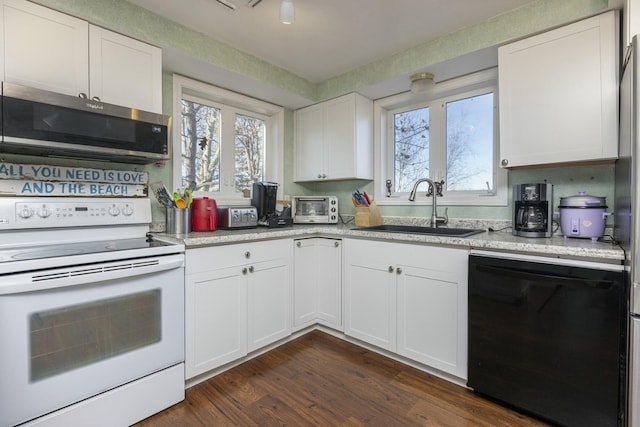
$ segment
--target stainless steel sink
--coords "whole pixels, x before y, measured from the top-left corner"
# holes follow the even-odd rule
[[[378,225],[380,226],[361,227],[353,228],[353,230],[389,232],[395,233],[418,234],[440,236],[461,237],[465,237],[484,232],[484,229],[451,228],[444,227],[438,228],[423,226],[399,225]]]

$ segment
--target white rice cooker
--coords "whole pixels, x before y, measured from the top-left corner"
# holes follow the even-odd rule
[[[564,237],[590,238],[594,241],[603,236],[607,217],[613,214],[606,212],[606,198],[587,195],[583,192],[579,192],[577,196],[564,197],[560,197],[559,212],[561,231]]]

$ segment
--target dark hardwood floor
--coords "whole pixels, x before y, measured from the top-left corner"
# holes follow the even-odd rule
[[[186,400],[137,424],[141,427],[188,426],[485,426],[546,426],[546,424],[513,411],[476,395],[471,391],[321,332],[314,331],[295,340],[186,390]]]

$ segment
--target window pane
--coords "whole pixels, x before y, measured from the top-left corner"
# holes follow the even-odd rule
[[[221,113],[220,109],[182,99],[181,103],[182,115],[182,175],[186,183],[196,182],[196,191],[210,191],[215,192],[220,191],[220,146],[221,124]]]
[[[237,114],[235,124],[235,190],[241,192],[246,189],[250,189],[254,181],[263,181],[264,171],[263,162],[265,142],[265,120],[258,119]]]
[[[394,176],[395,192],[409,192],[413,184],[417,179],[429,176],[429,150],[430,134],[429,107],[394,114]]]
[[[488,190],[487,182],[492,191],[494,186],[493,171],[493,122],[493,93],[486,94],[447,103],[446,107],[447,127],[447,164],[446,191],[469,191]]]

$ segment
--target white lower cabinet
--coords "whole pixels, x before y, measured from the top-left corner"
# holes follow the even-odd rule
[[[338,239],[323,238],[294,239],[294,330],[298,330],[317,323],[342,331],[342,241]]]
[[[428,246],[360,240],[345,240],[345,321],[344,330],[345,334],[464,379],[467,375],[467,274],[468,250]]]
[[[251,352],[274,342],[291,334],[291,260],[290,239],[190,249],[186,250],[185,311],[186,344],[185,359],[187,380],[242,357]]]

